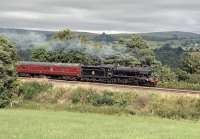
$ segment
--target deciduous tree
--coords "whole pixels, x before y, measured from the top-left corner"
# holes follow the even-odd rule
[[[15,91],[16,85],[16,77],[15,66],[17,58],[16,53],[15,46],[12,44],[6,39],[2,37],[0,37],[0,108],[4,107],[11,102],[11,99],[13,95],[16,90]]]

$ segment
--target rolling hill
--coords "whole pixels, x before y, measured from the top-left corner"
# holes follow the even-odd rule
[[[171,46],[184,47],[193,47],[199,46],[200,48],[200,34],[193,33],[189,32],[171,31],[169,32],[161,32],[143,33],[139,33],[140,37],[141,36],[152,45],[159,45],[161,46],[167,43],[173,45]],[[54,31],[48,31],[34,30],[20,29],[4,28],[0,28],[0,34],[9,38],[16,43],[17,47],[24,48],[32,46],[38,43],[46,41],[53,37]],[[132,35],[133,34],[125,34],[127,33],[121,34],[108,34],[102,33],[104,34],[98,34],[86,32],[73,32],[75,35],[80,36],[84,36],[89,40],[93,41],[100,42],[112,43],[121,39],[130,39]]]

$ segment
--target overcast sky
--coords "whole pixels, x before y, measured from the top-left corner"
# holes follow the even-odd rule
[[[90,31],[100,32],[104,31],[112,33],[119,32],[147,32],[170,31],[184,31],[200,33],[200,0],[1,0],[0,11],[0,27],[41,29],[48,30],[59,30],[65,27],[67,27],[73,30]]]

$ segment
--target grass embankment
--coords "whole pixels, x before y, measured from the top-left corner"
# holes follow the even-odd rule
[[[86,112],[102,113],[107,114],[120,114],[143,115],[151,115],[174,119],[200,119],[200,97],[197,95],[194,96],[166,94],[160,94],[150,93],[131,91],[126,92],[126,91],[121,92],[119,91],[103,90],[101,89],[97,90],[90,88],[83,88],[61,87],[56,87],[51,84],[43,82],[44,83],[32,82],[27,82],[22,85],[21,89],[20,100],[18,97],[15,107],[19,108],[34,109],[46,109],[75,111]]]
[[[158,87],[167,88],[179,89],[194,90],[200,90],[200,83],[194,83],[180,82],[166,82],[164,83],[160,83],[159,82]]]
[[[136,116],[119,116],[113,115],[113,116],[93,114],[86,114],[67,112],[40,111],[31,110],[0,110],[0,138],[3,139],[65,139],[63,138],[70,139],[123,139],[162,139],[200,139],[200,123],[191,121],[179,121],[163,119],[150,117]]]

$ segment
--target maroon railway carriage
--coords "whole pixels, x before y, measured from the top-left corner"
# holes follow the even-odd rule
[[[81,72],[81,65],[79,64],[70,64],[56,63],[38,62],[19,62],[17,65],[16,70],[20,77],[21,76],[27,77],[32,76],[39,76],[37,77],[43,76],[59,78],[70,80],[80,80]]]

